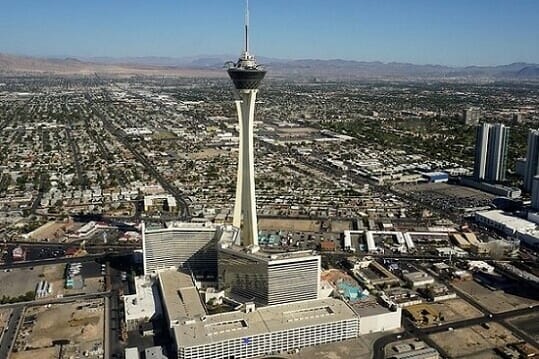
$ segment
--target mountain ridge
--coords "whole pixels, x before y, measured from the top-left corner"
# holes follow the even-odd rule
[[[269,71],[268,75],[275,77],[289,77],[331,79],[458,79],[485,80],[539,80],[539,64],[520,62],[502,65],[488,66],[452,66],[433,64],[418,64],[397,62],[363,61],[339,59],[285,59],[258,57],[258,62],[264,65]],[[0,72],[9,73],[25,72],[32,73],[40,73],[79,74],[96,72],[130,74],[151,73],[165,73],[173,75],[212,76],[222,76],[224,63],[228,60],[236,58],[231,55],[207,55],[183,57],[146,56],[142,57],[48,57],[50,58],[14,55],[0,53]]]

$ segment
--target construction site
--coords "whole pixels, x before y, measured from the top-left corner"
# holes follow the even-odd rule
[[[104,327],[104,302],[101,298],[95,300],[81,301],[43,306],[32,306],[25,309],[11,357],[13,359],[32,359],[36,358],[49,359],[84,357],[103,358]]]

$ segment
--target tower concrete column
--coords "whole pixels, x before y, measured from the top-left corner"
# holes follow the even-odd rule
[[[237,176],[236,195],[233,222],[234,226],[241,228],[241,241],[243,246],[252,246],[254,249],[258,247],[258,234],[256,208],[254,167],[254,116],[256,96],[258,91],[257,89],[237,89],[241,100],[236,100],[236,106],[238,114],[239,126],[239,154]]]

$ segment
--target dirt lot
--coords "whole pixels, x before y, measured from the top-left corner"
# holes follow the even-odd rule
[[[272,231],[278,231],[280,230],[294,232],[318,232],[320,229],[320,222],[316,220],[300,219],[292,219],[270,218],[260,218],[258,224],[259,230]]]
[[[372,358],[372,346],[375,340],[382,336],[387,335],[388,331],[384,333],[365,335],[358,338],[345,341],[304,348],[299,353],[285,356],[294,359],[347,359],[351,358],[360,359],[368,359]]]
[[[0,338],[2,333],[9,320],[9,316],[10,316],[12,310],[10,309],[0,309]]]
[[[27,268],[13,269],[9,272],[0,271],[0,282],[2,285],[0,289],[0,296],[16,297],[24,294],[30,291],[35,291],[38,283],[42,280],[46,280],[52,283],[55,283],[63,277],[63,272],[65,265],[61,264],[55,264],[57,265],[37,266],[33,267],[33,269]],[[53,284],[53,290],[57,290],[59,287]],[[54,291],[52,295],[57,295]]]
[[[62,238],[67,231],[73,228],[75,224],[72,222],[60,222],[52,221],[46,223],[35,230],[29,234],[29,239],[37,241],[41,241],[45,240],[52,241],[57,241]]]
[[[475,326],[437,333],[430,336],[432,340],[448,353],[451,358],[468,357],[472,355],[482,354],[483,352],[491,350],[496,347],[504,346],[508,344],[519,342],[519,339],[500,325],[496,323],[489,323],[490,329],[487,329],[479,325]]]
[[[49,308],[42,306],[36,306],[27,308],[24,314],[24,321],[16,340],[16,347],[19,351],[12,356],[13,359],[40,358],[53,358],[56,351],[52,343],[56,340],[66,340],[70,342],[69,350],[79,357],[84,352],[101,346],[103,340],[104,316],[103,300],[94,300],[85,302],[78,302],[54,305]]]
[[[435,312],[442,313],[444,318],[444,322],[452,322],[480,317],[483,315],[479,310],[472,306],[462,299],[450,299],[452,300],[441,301],[443,302],[429,303]]]
[[[10,359],[34,359],[38,358],[43,359],[57,359],[59,355],[59,351],[60,347],[53,347],[33,350],[31,351],[17,352],[11,354]]]
[[[503,357],[495,351],[493,350],[487,350],[480,353],[476,353],[468,356],[463,357],[463,358],[468,359],[502,359]]]
[[[350,221],[331,221],[331,232],[337,233],[341,233],[345,231],[345,230],[349,230],[352,228],[351,223]]]
[[[462,290],[471,296],[488,310],[494,313],[499,313],[511,310],[528,307],[530,305],[537,304],[537,301],[523,296],[516,293],[509,293],[502,290],[492,290],[472,280],[459,282],[452,283],[458,288]]]

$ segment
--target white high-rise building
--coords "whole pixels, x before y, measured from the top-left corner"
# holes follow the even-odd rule
[[[142,233],[143,241],[143,266],[145,275],[155,275],[159,270],[168,269],[172,267],[179,268],[185,268],[193,272],[196,277],[210,279],[216,277],[217,265],[217,242],[221,236],[223,229],[212,225],[199,224],[193,223],[172,223],[168,228],[147,228],[143,223]]]
[[[532,192],[533,182],[535,176],[539,175],[539,130],[530,130],[528,137],[527,148],[527,153],[525,166],[524,179],[524,190],[528,192]]]
[[[474,169],[474,176],[477,181],[484,181],[492,183],[500,182],[505,180],[509,133],[509,128],[502,124],[492,124],[484,123],[477,127]]]
[[[266,73],[256,62],[255,58],[249,51],[248,27],[249,25],[247,8],[245,23],[245,48],[237,63],[229,63],[228,73],[234,84],[239,99],[235,100],[239,122],[239,156],[233,225],[241,229],[240,243],[245,247],[258,248],[258,234],[255,193],[254,164],[254,123],[255,103],[259,85]]]

